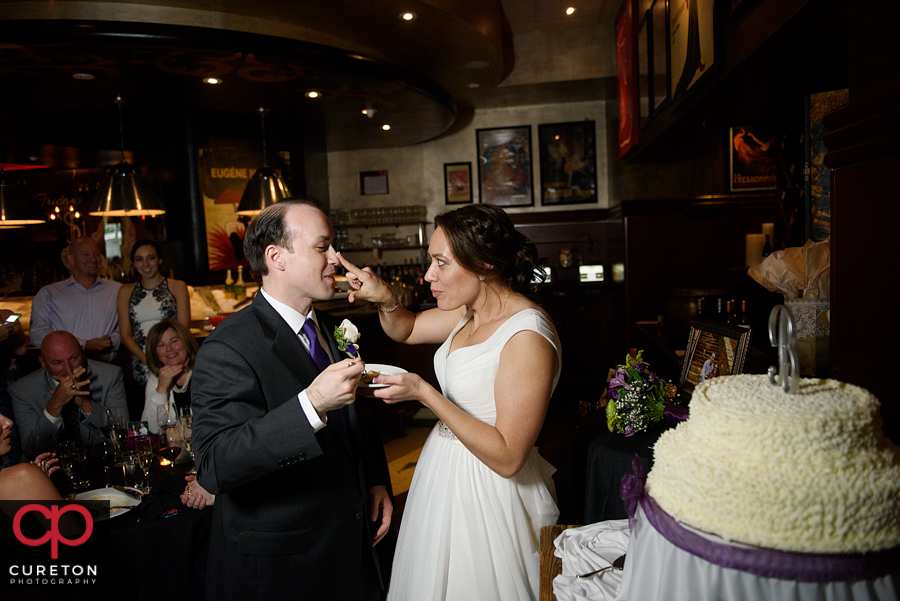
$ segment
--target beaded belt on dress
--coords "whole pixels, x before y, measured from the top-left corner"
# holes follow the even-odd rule
[[[445,425],[443,421],[439,421],[439,436],[452,440],[456,441],[458,439],[454,433]]]

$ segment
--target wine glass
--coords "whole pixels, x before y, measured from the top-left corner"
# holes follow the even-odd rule
[[[122,458],[123,472],[126,486],[138,489],[143,491],[145,485],[142,471],[137,457],[132,454],[127,454]]]
[[[143,473],[144,478],[142,491],[147,494],[150,490],[149,481],[149,475],[153,460],[153,455],[152,442],[149,436],[141,436],[136,439],[135,444],[135,449],[139,466]]]
[[[194,464],[194,453],[191,442],[192,434],[192,415],[190,407],[186,407],[182,409],[181,421],[181,425],[184,447],[189,453],[191,457],[192,465],[187,474],[196,475],[196,467]]]
[[[58,455],[60,466],[68,478],[70,486],[74,490],[78,490],[86,486],[88,482],[84,477],[84,464],[86,459],[84,449],[79,447],[73,440],[63,440],[58,442]]]
[[[165,437],[169,428],[174,428],[178,423],[177,411],[175,407],[174,403],[166,403],[157,408],[157,425],[159,426],[160,432]]]

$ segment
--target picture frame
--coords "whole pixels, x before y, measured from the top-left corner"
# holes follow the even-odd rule
[[[149,434],[148,421],[129,421],[126,425],[126,431],[127,437],[132,437],[145,436]]]
[[[637,40],[638,75],[639,117],[642,126],[652,114],[652,97],[653,93],[652,86],[652,45],[651,30],[652,26],[650,9],[639,16]]]
[[[477,129],[476,133],[478,157],[479,185],[479,202],[507,207],[533,206],[531,129],[529,125],[524,126]]]
[[[715,39],[715,0],[669,0],[668,15],[669,61],[669,94],[673,102],[679,102],[686,97],[686,93],[711,72],[716,64]]]
[[[679,387],[680,395],[691,395],[696,386],[707,379],[725,375],[741,374],[750,348],[752,333],[751,329],[706,319],[697,318],[689,322],[690,327]]]
[[[729,128],[729,191],[740,192],[775,190],[777,186],[776,170],[777,164],[775,153],[777,149],[776,140],[776,133],[773,128],[764,126],[739,126]]]
[[[591,120],[538,125],[538,137],[541,190],[541,205],[546,206],[597,203],[598,199],[596,163],[596,129],[595,122]]]
[[[360,195],[380,195],[389,193],[388,180],[388,171],[382,170],[380,171],[372,171],[360,172]]]
[[[618,137],[618,158],[624,157],[639,141],[640,118],[639,105],[638,58],[636,39],[638,31],[637,25],[637,0],[624,0],[617,16],[615,25],[616,59],[619,128]]]
[[[668,75],[669,53],[667,8],[667,0],[654,0],[650,8],[651,32],[650,38],[652,71],[651,92],[653,97],[651,115],[661,108],[669,98],[669,79]]]
[[[472,166],[471,162],[461,162],[457,163],[444,163],[444,176],[445,204],[449,205],[460,204],[467,204],[473,202],[471,170]]]

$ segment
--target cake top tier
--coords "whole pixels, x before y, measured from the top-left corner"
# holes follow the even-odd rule
[[[818,415],[824,412],[843,414],[853,414],[864,413],[869,416],[877,415],[879,403],[871,393],[859,387],[834,380],[814,379],[800,379],[799,392],[792,394],[785,393],[782,388],[771,384],[767,376],[753,375],[738,375],[727,377],[713,378],[699,385],[695,391],[691,403],[692,413],[697,401],[701,403],[711,402],[717,405],[720,411],[732,411],[767,416],[799,417],[805,415]]]

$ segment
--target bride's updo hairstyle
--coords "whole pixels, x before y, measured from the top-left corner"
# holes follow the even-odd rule
[[[483,277],[497,277],[513,291],[526,294],[535,290],[545,277],[543,270],[539,269],[536,248],[523,234],[516,230],[510,218],[502,209],[490,204],[471,204],[437,216],[434,224],[443,230],[455,258],[465,270]]]

